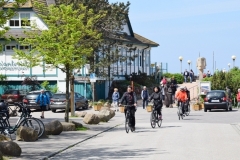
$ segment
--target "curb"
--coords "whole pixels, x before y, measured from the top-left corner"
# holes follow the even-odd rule
[[[94,135],[80,141],[66,147],[62,149],[51,154],[40,159],[41,160],[47,160],[52,157],[53,157],[58,154],[66,150],[75,146],[79,144],[95,137],[103,133],[113,129],[123,124],[123,123],[119,124],[118,124],[105,130],[98,133]]]

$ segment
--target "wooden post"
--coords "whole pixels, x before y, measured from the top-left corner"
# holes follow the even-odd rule
[[[70,102],[71,106],[71,116],[74,116],[75,114],[75,104],[74,89],[74,77],[72,74],[71,79],[70,87],[71,95],[71,104]]]

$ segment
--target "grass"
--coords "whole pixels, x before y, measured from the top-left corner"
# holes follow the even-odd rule
[[[76,130],[79,131],[85,131],[89,130],[89,128],[82,126],[84,127],[76,127]]]

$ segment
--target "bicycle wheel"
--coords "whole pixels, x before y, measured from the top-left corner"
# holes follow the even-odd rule
[[[43,122],[39,119],[35,118],[32,118],[38,121],[41,129],[41,131],[38,135],[38,138],[40,138],[43,134],[45,131],[45,126]]]
[[[130,117],[126,116],[125,123],[125,128],[127,134],[129,131],[129,118]]]
[[[42,135],[43,133],[40,125],[38,120],[35,118],[27,118],[25,119],[21,122],[19,126],[24,126],[34,129],[36,132],[37,130],[38,136],[39,139],[40,136],[39,135]]]
[[[186,115],[189,116],[190,112],[190,104],[188,104],[187,109]]]
[[[154,110],[151,114],[150,119],[150,121],[152,128],[155,128],[156,124],[155,112]]]
[[[158,119],[157,120],[158,127],[161,127],[162,121],[162,119],[159,119],[159,117],[156,111],[156,116],[154,116]]]

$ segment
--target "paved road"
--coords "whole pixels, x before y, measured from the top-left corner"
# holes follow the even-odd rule
[[[179,121],[176,113],[177,109],[175,108],[163,108],[163,123],[161,128],[152,129],[149,122],[150,114],[141,108],[139,108],[136,115],[136,132],[127,134],[126,133],[123,125],[102,134],[96,137],[79,144],[51,158],[53,160],[75,160],[82,159],[86,160],[99,159],[125,159],[138,160],[142,159],[153,160],[157,160],[161,159],[168,160],[173,160],[178,159],[185,160],[203,160],[210,160],[214,159],[221,160],[231,159],[232,160],[239,159],[240,155],[239,149],[240,147],[240,131],[237,124],[240,123],[240,111],[235,110],[231,112],[219,111],[208,112],[206,113],[202,111],[192,111],[190,115],[182,120]],[[120,112],[116,114],[123,117]]]

